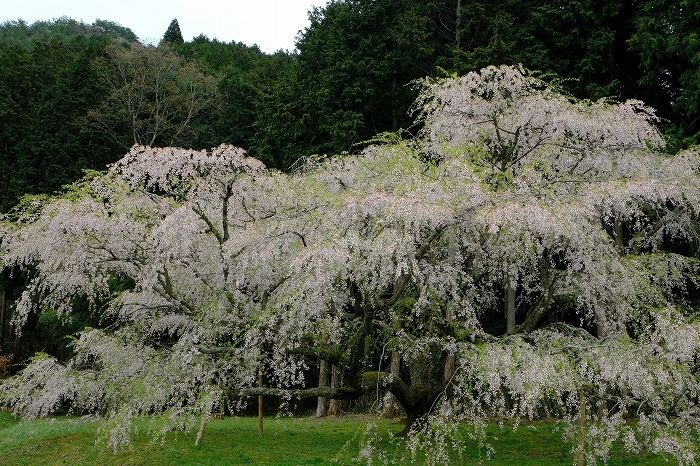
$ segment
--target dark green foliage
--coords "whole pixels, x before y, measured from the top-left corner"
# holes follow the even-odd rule
[[[633,56],[626,46],[625,41],[631,33],[634,9],[630,2],[590,0],[572,1],[558,0],[528,1],[502,0],[490,1],[474,0],[462,3],[462,26],[459,31],[460,45],[455,49],[452,66],[460,73],[479,69],[492,63],[513,64],[521,63],[528,68],[576,80],[567,83],[568,88],[579,98],[595,99],[611,96],[617,98],[637,97],[639,73]]]
[[[185,43],[177,19],[173,19],[166,31],[161,41],[173,44],[180,44]]]
[[[312,107],[313,101],[306,95],[301,94],[299,63],[295,59],[285,71],[285,75],[268,88],[263,97],[263,104],[255,121],[255,131],[251,150],[254,155],[259,158],[269,166],[284,170],[288,169],[298,158],[313,152],[310,148],[318,144],[316,140],[317,136],[311,127],[310,116],[306,111]]]
[[[197,62],[210,73],[218,77],[219,99],[216,112],[207,112],[199,114],[192,124],[197,136],[189,144],[195,148],[207,148],[226,143],[249,149],[255,133],[254,123],[261,112],[261,96],[265,89],[272,87],[290,61],[289,56],[283,53],[265,55],[257,46],[249,47],[241,43],[225,43],[200,35],[191,42],[181,44],[175,48],[185,60]]]
[[[4,105],[0,114],[0,210],[7,211],[24,193],[50,193],[79,178],[85,168],[101,169],[119,156],[120,152],[106,139],[89,131],[83,123],[84,114],[103,97],[91,67],[92,60],[101,54],[109,40],[99,36],[87,38],[79,36],[67,40],[56,35],[49,43],[35,41],[31,50],[19,45],[10,46],[0,45],[0,88]]]
[[[700,133],[699,6],[691,0],[601,1],[603,0],[517,0],[335,0],[310,12],[310,25],[299,37],[298,52],[269,55],[240,43],[224,43],[201,36],[185,43],[175,18],[163,37],[187,62],[196,61],[207,74],[216,76],[220,97],[216,109],[196,115],[186,136],[177,143],[198,149],[225,143],[241,146],[271,166],[286,170],[301,156],[357,150],[377,133],[416,130],[407,111],[415,95],[411,82],[426,75],[438,76],[448,72],[464,73],[491,64],[522,64],[528,68],[560,76],[569,92],[579,98],[638,98],[657,108],[672,152],[697,142]],[[105,97],[88,66],[109,40],[136,41],[134,32],[113,22],[98,20],[91,25],[65,17],[29,25],[21,19],[0,24],[0,209],[6,211],[24,192],[48,192],[79,176],[82,168],[100,168],[123,151],[81,123],[82,117]]]
[[[669,120],[664,126],[665,132],[671,143],[679,148],[700,143],[700,3],[694,0],[647,0],[640,3],[634,22],[634,32],[628,41],[630,49],[639,54],[640,67],[644,74],[640,81],[648,90],[647,102],[660,110],[662,115]]]
[[[87,168],[102,169],[108,163],[117,159],[122,154],[114,145],[98,134],[90,133],[83,123],[84,115],[104,97],[90,63],[103,52],[110,40],[135,41],[136,37],[130,30],[112,22],[96,20],[91,26],[65,17],[49,22],[37,22],[30,25],[21,20],[7,22],[0,26],[0,212],[5,212],[25,193],[50,193],[82,176],[82,170]]]
[[[521,45],[528,40],[528,32],[522,27],[526,20],[530,2],[523,2],[515,0],[500,0],[494,1],[474,0],[461,2],[459,25],[454,19],[454,29],[455,40],[451,48],[451,54],[443,57],[441,63],[445,68],[454,70],[461,74],[469,71],[478,70],[493,63],[512,64],[521,62],[523,57],[531,57],[542,53],[535,44],[524,51]],[[451,12],[451,17],[455,16],[457,12]]]
[[[575,2],[565,2],[561,0],[548,0],[532,8],[526,20],[528,27],[528,39],[532,39],[532,46],[539,52],[525,65],[548,72],[554,72],[563,77],[577,79],[568,85],[578,97],[596,100],[603,97],[625,98],[634,97],[638,73],[630,59],[630,55],[623,43],[630,33],[632,12],[628,2],[614,1],[587,0]]]
[[[522,63],[525,67],[545,73],[553,73],[567,80],[564,85],[575,97],[596,100],[603,97],[611,97],[618,100],[639,99],[657,109],[664,121],[662,127],[670,142],[669,150],[674,151],[697,142],[700,129],[700,108],[699,41],[700,5],[693,0],[647,0],[643,1],[561,0],[522,1],[508,0],[471,0],[461,2],[461,17],[454,46],[440,61],[442,67],[462,74],[494,63],[509,64]]]
[[[309,15],[311,24],[300,36],[295,66],[289,69],[287,75],[266,97],[263,112],[258,120],[255,147],[265,161],[286,170],[297,158],[315,153],[332,153],[354,150],[363,142],[382,132],[394,131],[411,126],[413,120],[406,112],[416,95],[410,85],[410,81],[433,73],[436,61],[444,49],[444,29],[435,19],[436,2],[422,2],[399,0],[355,0],[351,1],[332,1],[323,8],[315,8]]]
[[[563,79],[565,88],[575,97],[595,100],[605,97],[621,100],[640,99],[657,108],[665,123],[671,151],[694,142],[700,120],[700,101],[698,67],[697,3],[686,0],[651,0],[640,2],[589,0],[570,1],[566,0],[432,0],[424,3],[411,0],[335,0],[309,13],[310,25],[300,36],[293,65],[284,69],[285,76],[264,91],[251,147],[252,153],[274,167],[288,169],[298,158],[309,155],[358,150],[362,143],[376,134],[410,128],[413,120],[406,112],[414,96],[411,83],[416,78],[441,75],[447,72],[465,73],[493,64],[518,64]],[[642,20],[654,11],[664,11],[652,22]],[[666,79],[645,77],[645,66],[649,73],[663,73]]]
[[[657,109],[667,136],[671,136],[669,149],[673,151],[697,141],[698,119],[700,104],[698,66],[698,21],[699,9],[697,2],[681,0],[649,0],[636,2],[587,0],[574,1],[552,0],[533,2],[498,1],[484,2],[481,8],[474,8],[482,3],[478,1],[466,2],[470,13],[463,39],[470,38],[469,44],[487,44],[473,49],[465,48],[467,40],[462,40],[461,58],[456,59],[457,69],[463,71],[478,68],[497,55],[502,63],[523,63],[526,67],[573,80],[566,82],[566,86],[576,97],[594,99],[609,97],[621,100],[632,98],[642,100]],[[471,24],[479,11],[489,11],[477,25]],[[502,36],[510,39],[506,47],[497,48]]]

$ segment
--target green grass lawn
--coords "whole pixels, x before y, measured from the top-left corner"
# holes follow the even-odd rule
[[[0,412],[0,466],[97,465],[101,466],[120,465],[273,465],[277,466],[338,464],[347,465],[367,464],[355,461],[361,448],[368,422],[375,422],[381,448],[387,451],[389,464],[410,464],[400,459],[407,455],[401,439],[390,438],[389,432],[398,432],[402,426],[392,422],[360,417],[331,418],[320,420],[312,418],[265,418],[265,437],[258,437],[256,418],[227,418],[223,420],[210,420],[200,446],[194,446],[195,434],[176,433],[168,436],[165,443],[152,443],[146,434],[136,436],[132,447],[115,455],[104,443],[96,445],[98,422],[69,418],[44,419],[20,423],[7,413]],[[571,465],[575,461],[568,445],[563,443],[555,424],[544,423],[535,428],[522,426],[515,431],[509,427],[490,426],[488,430],[489,441],[495,449],[490,461],[483,461],[487,465]],[[630,456],[617,449],[608,465],[675,465],[674,459],[644,454]],[[476,442],[469,442],[453,464],[475,464],[484,457],[483,451],[478,450]]]

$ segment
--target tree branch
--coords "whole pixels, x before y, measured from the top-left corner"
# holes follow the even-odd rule
[[[275,396],[299,398],[309,398],[322,397],[330,399],[343,400],[354,400],[365,394],[365,391],[347,387],[334,388],[328,387],[318,387],[306,389],[294,389],[268,388],[261,387],[255,388],[236,389],[229,391],[229,395],[235,397],[268,396]]]
[[[220,244],[223,244],[224,240],[223,236],[211,221],[204,213],[199,205],[195,204],[192,207],[193,211],[205,222],[207,226]]]
[[[394,284],[392,295],[386,299],[379,299],[378,302],[381,307],[386,308],[393,306],[403,294],[411,276],[410,271],[398,277]],[[441,234],[448,225],[444,225],[437,228],[415,253],[414,258],[418,261],[422,260],[427,253],[430,246]]]
[[[550,303],[552,299],[552,291],[556,282],[558,277],[555,275],[551,280],[547,288],[534,307],[527,315],[525,321],[508,334],[524,333],[528,333],[533,331],[548,312]]]

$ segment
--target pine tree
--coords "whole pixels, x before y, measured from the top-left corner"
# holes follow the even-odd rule
[[[173,44],[180,44],[185,43],[177,19],[173,19],[165,33],[163,37],[162,42],[167,42]]]

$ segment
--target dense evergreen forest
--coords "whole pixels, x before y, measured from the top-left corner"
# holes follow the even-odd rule
[[[490,64],[523,64],[526,68],[563,79],[565,88],[578,98],[639,99],[656,108],[673,149],[697,142],[700,129],[700,43],[698,37],[700,6],[687,0],[605,1],[566,1],[347,0],[334,1],[309,13],[311,24],[298,38],[297,52],[268,55],[241,43],[222,43],[202,35],[185,43],[175,20],[158,47],[171,46],[168,54],[152,55],[149,67],[169,60],[172,82],[193,69],[198,73],[191,81],[212,85],[197,111],[154,138],[134,138],[120,87],[103,74],[117,72],[103,63],[130,59],[109,52],[110,44],[144,52],[156,45],[142,46],[130,29],[105,20],[87,24],[66,18],[29,25],[20,19],[0,25],[0,87],[2,91],[0,122],[0,207],[5,212],[25,193],[49,193],[80,177],[84,168],[101,169],[124,154],[133,142],[203,148],[228,143],[240,146],[270,166],[286,170],[300,157],[316,153],[351,151],[378,133],[411,129],[412,116],[406,112],[417,94],[410,83],[417,78],[474,71]],[[136,118],[148,119],[148,100],[157,98],[144,90]]]
[[[67,18],[29,24],[20,20],[0,24],[0,212],[8,213],[27,194],[49,194],[82,177],[85,170],[101,170],[123,156],[133,144],[209,148],[225,143],[241,147],[270,167],[288,171],[298,159],[306,156],[356,151],[378,134],[389,132],[417,134],[410,108],[418,93],[413,83],[418,78],[460,75],[493,64],[521,64],[549,81],[556,81],[576,99],[639,99],[656,109],[669,151],[674,152],[700,142],[700,3],[689,0],[524,0],[331,0],[327,5],[309,12],[310,26],[299,34],[296,51],[268,54],[239,42],[224,43],[201,35],[186,43],[174,19],[159,44],[142,44],[128,27],[102,20],[89,25]],[[61,337],[90,322],[76,322],[69,328],[47,320],[28,321],[23,335],[25,356],[39,348],[55,354],[62,348]],[[0,346],[5,354],[17,353],[19,341],[10,330],[11,309],[5,305],[27,277],[5,276],[0,328]]]

